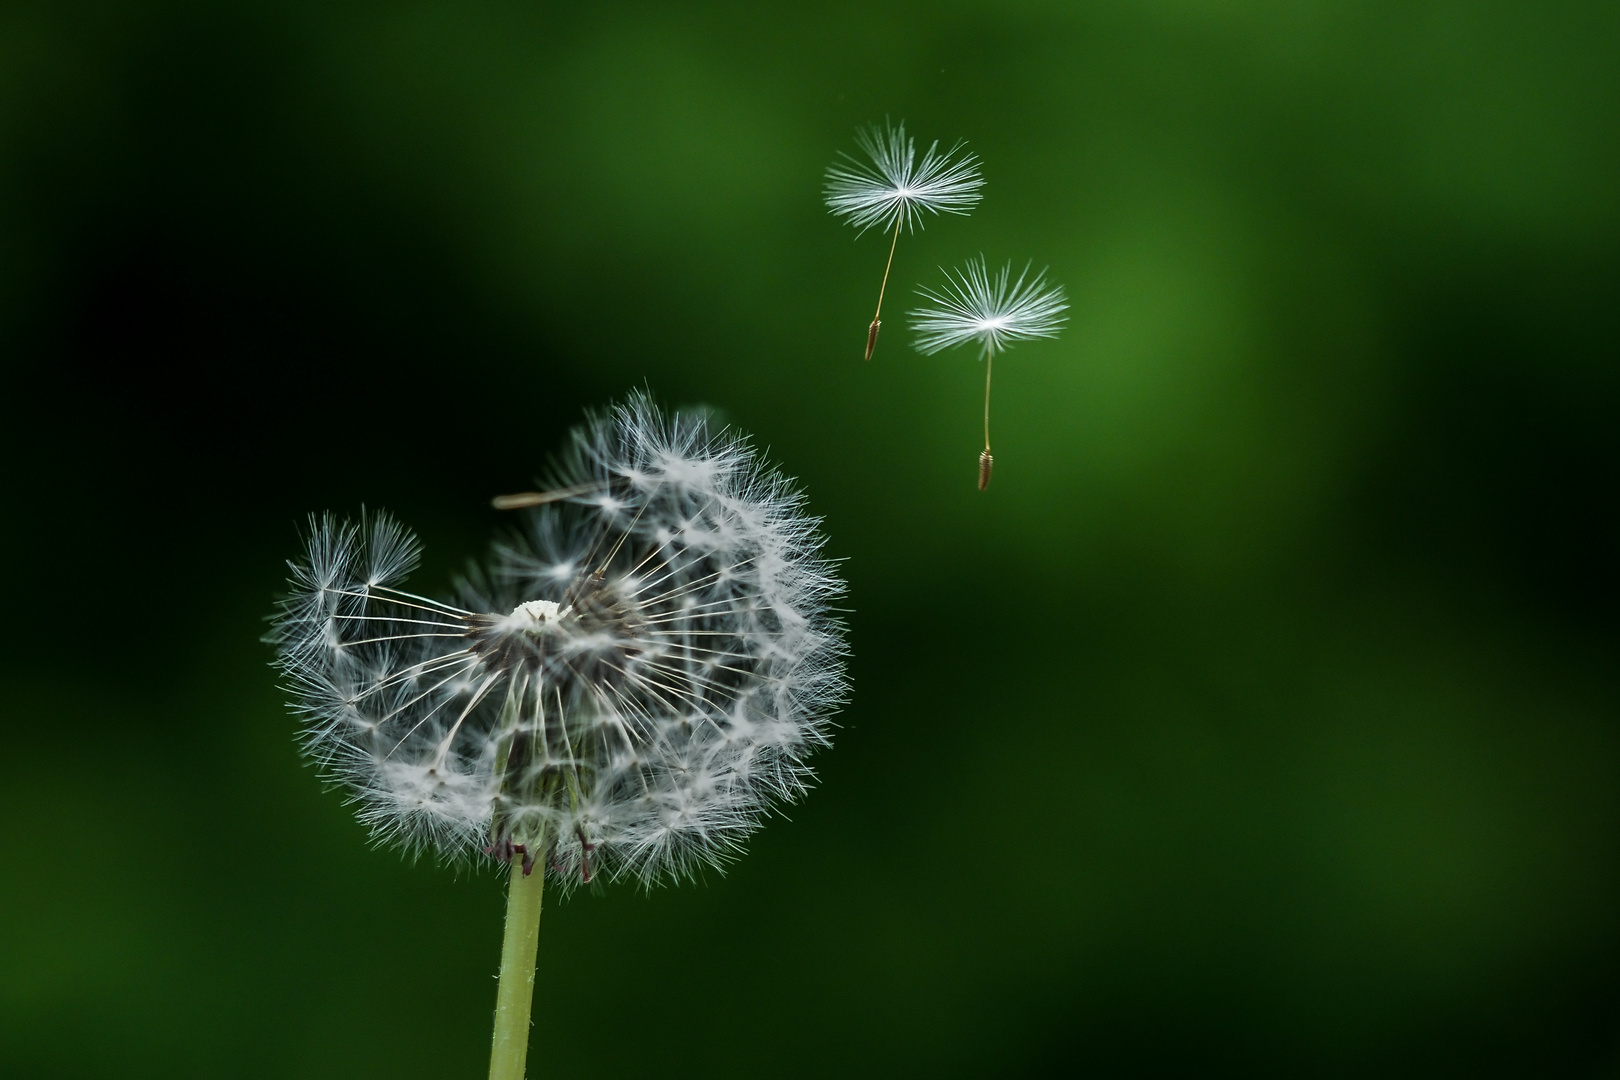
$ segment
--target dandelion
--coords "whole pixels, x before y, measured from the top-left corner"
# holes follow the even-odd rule
[[[875,226],[894,230],[875,315],[869,327],[865,359],[871,359],[881,324],[881,306],[901,227],[916,228],[921,225],[924,211],[967,215],[980,200],[983,183],[977,158],[958,143],[942,154],[935,140],[918,163],[913,139],[907,136],[903,122],[896,128],[875,125],[857,130],[856,145],[871,161],[863,161],[846,153],[827,170],[824,197],[830,212],[857,227],[862,233]]]
[[[1047,286],[1044,270],[1030,279],[1028,263],[1016,280],[1011,280],[1011,263],[992,276],[982,256],[954,274],[946,270],[946,285],[938,291],[924,287],[917,291],[930,302],[910,313],[918,351],[928,355],[972,341],[980,343],[986,367],[984,418],[985,447],[979,458],[979,490],[987,489],[993,465],[989,425],[992,364],[994,356],[1015,341],[1056,337],[1066,320],[1067,304],[1062,286]]]
[[[820,553],[824,539],[793,481],[765,466],[744,436],[712,431],[703,415],[667,415],[639,395],[575,430],[550,492],[505,498],[505,506],[527,506],[520,528],[495,542],[491,558],[461,578],[450,600],[403,588],[420,555],[416,536],[386,514],[315,520],[269,634],[311,758],[348,793],[377,840],[454,861],[487,859],[510,864],[510,884],[491,1069],[491,1080],[521,1080],[526,1053],[541,896],[546,878],[565,891],[597,878],[657,883],[729,861],[772,806],[801,795],[810,777],[807,755],[828,742],[830,715],[845,697],[843,630],[828,607],[844,588]]]

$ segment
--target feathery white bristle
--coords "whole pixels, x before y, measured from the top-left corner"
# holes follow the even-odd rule
[[[987,354],[1000,353],[1013,341],[1056,337],[1068,318],[1062,313],[1069,308],[1062,286],[1047,286],[1044,271],[1030,278],[1028,264],[1015,281],[1011,276],[1011,262],[992,274],[982,256],[968,261],[963,269],[953,274],[946,270],[946,285],[938,291],[924,287],[916,290],[930,302],[910,313],[916,348],[927,355],[976,340]]]
[[[941,153],[938,142],[933,142],[918,163],[913,139],[907,136],[903,122],[896,128],[875,125],[857,130],[857,145],[870,161],[864,161],[847,154],[827,169],[823,197],[831,213],[846,220],[863,232],[877,225],[892,231],[901,221],[912,230],[922,223],[922,211],[967,215],[982,197],[983,182],[977,158],[958,144]]]

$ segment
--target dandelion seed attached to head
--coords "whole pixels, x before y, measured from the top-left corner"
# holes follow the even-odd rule
[[[1016,341],[1056,337],[1064,324],[1068,306],[1062,286],[1046,285],[1044,270],[1030,279],[1028,263],[1016,280],[1012,279],[1010,262],[993,275],[982,256],[955,273],[946,270],[946,284],[939,290],[923,287],[917,291],[929,302],[910,313],[918,351],[928,355],[972,341],[980,344],[986,366],[984,414],[985,446],[979,461],[979,490],[988,488],[993,462],[990,437],[990,398],[993,357]]]
[[[845,697],[843,629],[828,607],[844,588],[820,553],[823,539],[794,482],[766,466],[744,437],[710,430],[703,416],[668,415],[638,396],[576,430],[550,491],[502,498],[498,504],[523,509],[522,528],[497,542],[489,562],[470,571],[450,600],[404,589],[420,553],[415,536],[387,515],[316,520],[270,634],[309,756],[348,791],[377,839],[460,862],[485,855],[510,865],[511,885],[491,1077],[522,1077],[542,880],[567,888],[598,879],[671,880],[729,861],[772,806],[802,794],[810,778],[808,755],[828,742],[829,717]]]
[[[980,200],[983,183],[977,158],[958,143],[941,154],[938,141],[931,143],[921,161],[917,161],[914,140],[906,135],[903,121],[898,127],[872,125],[857,131],[856,144],[869,161],[845,153],[827,170],[824,197],[830,212],[857,227],[862,233],[877,225],[893,233],[875,315],[869,327],[864,359],[870,360],[881,328],[881,308],[901,226],[914,229],[922,224],[923,211],[967,215]]]

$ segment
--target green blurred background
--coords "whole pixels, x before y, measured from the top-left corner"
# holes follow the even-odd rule
[[[429,549],[420,587],[440,589],[497,523],[488,496],[525,486],[582,411],[644,385],[668,402],[713,404],[804,480],[851,580],[854,697],[812,797],[766,828],[727,874],[649,895],[619,886],[550,906],[542,928],[535,1076],[1614,1076],[1620,1069],[1620,516],[1620,4],[1474,0],[1124,0],[949,3],[77,2],[0,4],[0,302],[7,634],[0,656],[0,1074],[18,1077],[473,1077],[485,1070],[504,886],[370,848],[347,808],[301,763],[259,636],[305,513],[384,505],[421,530]],[[820,175],[861,124],[888,116],[927,138],[970,140],[989,181],[981,209],[900,241],[884,339],[871,365],[859,359],[886,245],[825,215]],[[995,487],[974,490],[982,371],[969,351],[919,358],[900,317],[918,283],[975,253],[1049,266],[1074,303],[1063,338],[1016,347],[997,368]]]

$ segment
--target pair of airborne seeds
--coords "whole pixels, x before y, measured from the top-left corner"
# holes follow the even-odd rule
[[[923,225],[923,211],[967,215],[980,201],[983,182],[977,158],[959,143],[942,153],[936,140],[919,161],[902,122],[897,128],[872,126],[857,132],[857,144],[867,161],[846,154],[827,171],[824,195],[829,210],[864,232],[877,226],[893,233],[875,314],[868,330],[864,359],[871,360],[881,327],[882,304],[899,234]],[[1056,336],[1066,319],[1067,304],[1061,286],[1047,286],[1044,271],[1030,278],[1028,265],[1014,280],[1011,262],[991,273],[982,254],[957,271],[945,271],[945,284],[939,288],[920,287],[925,304],[910,313],[918,351],[931,354],[972,341],[979,343],[986,366],[983,450],[979,459],[979,490],[988,488],[993,464],[988,423],[993,358],[1015,341]]]

